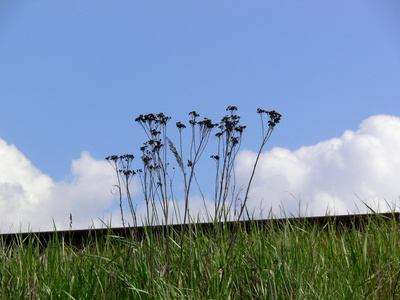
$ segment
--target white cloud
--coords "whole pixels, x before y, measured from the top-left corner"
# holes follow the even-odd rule
[[[82,152],[81,158],[72,161],[72,166],[68,181],[55,182],[48,176],[42,173],[36,168],[31,163],[14,145],[8,145],[5,141],[0,139],[0,232],[11,232],[33,230],[53,230],[55,224],[58,230],[68,229],[70,212],[73,217],[73,228],[87,228],[92,225],[100,226],[99,217],[106,221],[109,216],[103,212],[109,210],[115,202],[116,198],[109,192],[115,182],[115,173],[109,164],[105,161],[94,160],[88,152]],[[119,217],[115,217],[112,224],[120,225]]]
[[[261,200],[263,209],[267,212],[272,207],[274,213],[279,215],[282,207],[287,215],[298,215],[300,201],[303,215],[307,207],[307,215],[344,214],[351,213],[366,212],[366,208],[361,199],[373,208],[382,211],[388,210],[387,203],[396,204],[400,194],[399,176],[400,172],[400,118],[386,115],[377,115],[364,120],[357,131],[347,131],[339,138],[334,138],[311,146],[303,147],[294,151],[281,148],[275,148],[262,154],[260,160],[248,202],[250,208],[257,210],[260,206]],[[246,150],[238,154],[236,169],[240,184],[246,185],[257,154]],[[280,134],[278,129],[274,134]]]
[[[365,212],[365,207],[357,197],[366,202],[374,208],[379,208],[383,211],[387,210],[386,202],[397,201],[400,193],[399,177],[400,173],[400,118],[383,115],[377,115],[364,120],[357,131],[347,131],[339,138],[335,138],[293,151],[281,148],[275,148],[262,154],[252,187],[248,204],[248,208],[258,217],[262,214],[266,218],[271,207],[276,215],[280,215],[282,207],[288,215],[298,213],[300,199],[303,215],[307,206],[307,215],[343,214],[355,212]],[[112,214],[112,226],[121,226],[118,198],[110,193],[116,181],[114,169],[105,161],[95,159],[87,152],[82,152],[81,158],[73,160],[69,180],[57,182],[36,168],[31,163],[14,145],[9,145],[0,138],[0,232],[10,232],[32,230],[53,230],[53,220],[58,230],[69,229],[69,213],[73,215],[73,229],[88,228],[93,222],[96,227],[101,226],[100,218],[107,223]],[[238,186],[246,187],[256,156],[254,152],[244,150],[238,154],[236,168],[236,181]],[[197,216],[199,212],[204,214],[203,200],[197,195],[192,195],[190,201],[191,216]],[[130,191],[135,195],[141,189],[136,176]],[[139,201],[138,212],[139,221],[145,214],[144,204]],[[213,213],[214,204],[207,198],[206,205],[209,212]],[[131,223],[130,210],[124,209],[125,217]],[[183,213],[183,201],[177,205]],[[278,128],[274,134],[280,134]]]

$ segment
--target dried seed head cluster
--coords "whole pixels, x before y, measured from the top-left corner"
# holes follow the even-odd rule
[[[213,124],[211,119],[209,119],[205,117],[204,118],[202,121],[197,121],[197,119],[200,115],[195,111],[193,111],[188,114],[191,116],[191,120],[189,120],[189,123],[193,126],[198,125],[196,124],[200,125],[200,130],[208,129],[212,129],[218,125],[219,124]],[[181,124],[181,122],[178,122],[177,125],[178,129],[179,129],[179,126],[183,126],[186,127],[185,125]],[[178,123],[179,125],[178,127]]]
[[[227,115],[222,118],[218,126],[220,131],[214,135],[220,139],[223,137],[223,141],[228,148],[226,148],[226,154],[230,154],[235,147],[240,144],[243,132],[246,126],[242,125],[239,125],[240,120],[240,116],[236,115],[237,107],[235,106],[228,106],[225,110],[230,112],[230,115]],[[211,157],[215,159],[215,156],[211,156]]]
[[[240,116],[239,116],[234,113],[238,110],[236,106],[228,106],[226,110],[231,112],[229,113],[232,113],[223,117],[218,127],[221,131],[215,135],[218,137],[225,133],[231,134],[234,130],[235,131],[239,133],[242,134],[244,129],[246,128],[246,126],[240,125],[238,125],[240,121]]]
[[[204,118],[204,120],[198,122],[198,126],[199,125],[201,130],[210,129],[210,130],[217,126],[219,124],[213,124],[211,120],[207,118]]]
[[[176,125],[178,129],[180,132],[185,128],[186,128],[186,125],[182,124],[181,122],[177,122]]]
[[[152,169],[158,167],[157,163],[155,163],[157,154],[158,154],[164,145],[162,142],[162,135],[165,130],[167,124],[171,117],[167,116],[162,113],[154,114],[150,113],[151,114],[141,115],[134,120],[142,126],[148,136],[148,141],[144,143],[140,149],[142,152],[142,160],[144,167]]]
[[[262,118],[262,114],[268,114],[270,119],[268,122],[268,126],[273,128],[277,124],[279,123],[282,116],[282,115],[278,113],[274,110],[272,111],[268,111],[258,108],[257,111],[258,115],[259,113]]]
[[[131,154],[127,154],[123,155],[119,155],[121,156],[115,155],[109,156],[105,158],[106,160],[110,162],[110,161],[114,162],[114,166],[113,166],[116,171],[127,176],[132,176],[136,174],[136,172],[135,171],[131,169],[131,165],[134,158],[135,157]]]
[[[111,161],[109,160],[114,161],[118,161],[119,157],[118,155],[111,155],[113,156],[109,156],[105,158],[107,161]]]
[[[115,155],[109,156],[105,158],[108,162],[110,160],[112,161],[123,160],[127,162],[131,162],[134,158],[135,157],[131,154],[126,154],[124,155],[120,155],[122,156]]]
[[[164,115],[163,113],[155,114],[150,113],[150,114],[143,115],[139,115],[135,120],[137,122],[146,130],[147,130],[153,135],[157,135],[159,126],[162,125],[166,125],[171,118],[171,117]]]
[[[136,118],[135,121],[141,123],[146,123],[150,125],[157,124],[166,124],[171,118],[172,117],[166,116],[162,113],[157,114],[157,115],[150,113],[151,114],[142,115],[138,115],[140,116]]]
[[[237,107],[235,106],[228,106],[226,109],[226,111],[230,111],[232,113],[236,111],[237,111]]]
[[[121,183],[120,178],[127,189],[126,195],[131,209],[132,215],[135,219],[135,210],[132,204],[128,187],[129,181],[136,173],[140,173],[140,178],[142,185],[143,195],[146,202],[148,221],[159,218],[155,208],[155,199],[159,199],[165,219],[163,223],[168,225],[168,209],[170,199],[174,197],[172,189],[174,175],[169,174],[169,165],[166,146],[168,146],[183,173],[185,200],[185,207],[184,224],[187,218],[189,193],[192,182],[197,181],[195,173],[196,166],[206,148],[212,131],[217,127],[218,146],[216,155],[211,155],[217,166],[215,193],[215,219],[221,219],[219,214],[230,208],[226,206],[229,193],[233,197],[236,188],[230,183],[233,176],[235,159],[241,146],[243,134],[246,126],[240,124],[240,116],[236,113],[238,109],[235,105],[226,107],[227,114],[217,123],[213,123],[211,119],[204,117],[201,121],[199,113],[192,110],[189,114],[190,118],[188,122],[191,128],[192,135],[191,142],[187,145],[188,155],[184,160],[183,151],[182,132],[187,126],[180,122],[175,123],[181,139],[177,148],[167,136],[167,124],[171,118],[162,113],[154,114],[139,115],[135,120],[144,130],[148,138],[146,142],[140,147],[142,164],[142,168],[134,171],[131,166],[134,156],[129,154],[119,156],[113,155],[105,158],[114,168],[118,176],[118,185],[121,203],[122,201]],[[263,141],[246,192],[241,208],[240,213],[234,215],[241,216],[248,197],[249,190],[256,166],[262,149],[269,138],[276,124],[280,123],[281,115],[275,111],[268,111],[258,108],[257,112],[261,117],[262,122],[265,117],[269,117],[268,130],[265,135],[263,122]],[[123,222],[122,205],[121,206],[121,214]],[[153,210],[152,214],[150,219],[150,210]]]
[[[197,125],[198,131],[198,139],[199,137],[198,143],[199,149],[201,149],[199,153],[202,153],[207,143],[210,134],[213,129],[219,125],[214,123],[213,123],[211,119],[204,117],[204,119],[200,121],[197,120],[200,115],[195,111],[192,111],[188,114],[191,116],[191,120],[189,120],[189,124],[192,126],[193,134],[192,147],[193,145],[196,149],[196,142],[195,129]],[[188,166],[192,166],[192,162],[188,162]],[[179,122],[180,126],[184,125]],[[177,125],[178,127],[178,122]]]
[[[145,141],[144,146],[140,147],[140,149],[142,152],[142,157],[141,155],[142,162],[145,168],[153,168],[157,166],[153,163],[153,157],[155,150],[162,146],[160,145],[159,147],[155,148],[151,147],[153,144],[148,143],[150,142],[146,142]]]

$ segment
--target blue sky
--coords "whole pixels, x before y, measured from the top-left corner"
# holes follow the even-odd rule
[[[163,112],[172,117],[172,122],[188,120],[188,112],[193,110],[216,121],[223,116],[228,105],[236,105],[247,129],[243,146],[244,153],[258,150],[261,132],[256,108],[279,111],[283,117],[267,146],[267,156],[276,147],[297,157],[303,157],[297,151],[304,146],[315,147],[322,142],[342,137],[346,131],[359,132],[362,122],[373,116],[392,116],[395,129],[400,115],[400,4],[396,1],[173,1],[167,2],[145,1],[2,1],[0,5],[0,138],[4,143],[0,184],[18,186],[25,200],[15,200],[23,207],[28,200],[30,208],[23,213],[15,203],[15,224],[20,217],[26,223],[38,208],[41,200],[29,200],[29,189],[18,176],[8,179],[9,167],[18,169],[22,160],[34,173],[45,176],[48,185],[73,189],[72,195],[86,194],[72,185],[83,178],[79,165],[92,163],[103,167],[104,157],[113,154],[132,153],[139,156],[138,148],[144,140],[144,135],[134,120],[139,114]],[[311,184],[292,188],[282,183],[282,189],[299,196],[312,189]],[[81,217],[81,224],[98,217],[102,210],[95,210]],[[61,218],[79,206],[76,199],[63,199],[75,204],[59,214]],[[6,164],[11,154],[20,153],[15,166]],[[347,185],[343,192],[354,198],[355,187]],[[373,118],[364,128],[370,128],[369,124],[382,124],[382,119]],[[103,211],[108,211],[111,199],[104,202]],[[388,197],[397,197],[394,182],[393,191]],[[57,208],[57,199],[48,200]],[[374,190],[373,197],[380,197],[379,192]],[[1,201],[8,202],[4,192]],[[360,185],[371,182],[364,178]],[[319,180],[312,184],[321,188]],[[49,210],[55,219],[56,212]],[[368,169],[373,175],[377,170]]]

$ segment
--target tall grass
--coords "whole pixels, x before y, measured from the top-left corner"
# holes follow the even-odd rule
[[[169,226],[169,239],[170,251],[168,275],[166,252],[166,234],[156,235],[147,227],[147,239],[139,240],[114,236],[111,232],[103,238],[88,239],[82,247],[77,248],[67,244],[61,239],[54,238],[47,244],[38,244],[38,238],[33,235],[26,240],[17,239],[13,245],[2,244],[0,254],[0,299],[295,299],[400,299],[400,237],[398,220],[371,214],[370,218],[360,220],[362,225],[346,227],[329,222],[323,226],[291,219],[284,223],[280,222],[260,226],[254,222],[250,223],[250,228],[236,227],[236,242],[229,256],[225,254],[231,243],[232,228],[222,223],[217,247],[213,249],[212,260],[207,256],[210,241],[214,242],[213,235],[194,223],[188,232],[175,231]]]

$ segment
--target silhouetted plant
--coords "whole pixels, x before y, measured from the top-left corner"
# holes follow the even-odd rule
[[[162,113],[156,115],[152,114],[142,115],[135,119],[141,126],[148,138],[148,140],[141,149],[143,154],[142,159],[143,167],[142,172],[142,184],[144,196],[146,203],[148,215],[147,221],[150,221],[150,210],[149,205],[151,205],[151,221],[155,217],[158,221],[155,199],[158,198],[163,214],[163,223],[165,228],[166,240],[166,274],[169,275],[169,227],[169,203],[172,199],[171,179],[169,178],[167,156],[166,148],[164,146],[167,141],[167,124],[170,118]]]
[[[137,225],[136,212],[133,206],[132,200],[129,187],[131,181],[136,172],[130,168],[132,168],[132,162],[135,157],[131,154],[120,155],[122,156],[114,155],[106,157],[106,159],[116,171],[118,183],[114,186],[117,188],[120,203],[121,218],[122,224],[125,228],[125,222],[123,212],[123,203],[122,205],[123,194],[122,190],[121,183],[122,182],[125,188],[126,196],[130,209],[133,220],[133,226],[136,227]]]
[[[174,174],[169,175],[169,163],[167,157],[167,144],[181,171],[184,188],[183,194],[184,206],[183,219],[180,220],[182,231],[180,239],[180,254],[178,274],[178,288],[180,281],[180,275],[184,258],[183,253],[185,237],[182,230],[187,223],[189,227],[188,234],[189,250],[192,254],[192,238],[191,221],[189,200],[193,182],[195,182],[203,198],[205,204],[205,199],[196,178],[196,168],[208,144],[211,133],[214,129],[219,129],[215,135],[218,141],[217,146],[217,153],[211,156],[216,165],[214,200],[213,231],[213,238],[209,240],[209,246],[205,257],[206,261],[204,276],[209,276],[207,271],[208,261],[214,256],[216,251],[224,251],[218,247],[219,236],[222,226],[232,212],[236,225],[232,233],[230,247],[225,251],[226,257],[234,252],[230,251],[235,244],[238,222],[242,218],[247,202],[251,185],[262,150],[272,134],[274,128],[280,121],[281,115],[275,111],[268,111],[258,108],[257,113],[261,116],[263,138],[247,187],[245,195],[242,201],[239,197],[240,191],[236,191],[234,166],[236,158],[241,146],[244,131],[246,126],[240,124],[240,116],[236,115],[237,106],[228,106],[226,110],[228,114],[223,117],[219,123],[214,123],[208,118],[199,119],[200,115],[194,110],[189,113],[190,118],[188,122],[191,129],[191,141],[187,150],[188,154],[184,153],[184,143],[182,139],[182,132],[187,126],[180,122],[175,123],[179,133],[179,145],[178,149],[167,135],[167,124],[171,118],[162,113],[156,114],[139,115],[135,120],[143,129],[148,139],[140,148],[142,168],[133,171],[132,166],[133,155],[111,156],[106,158],[116,171],[118,183],[116,185],[120,199],[121,216],[124,227],[121,181],[124,185],[135,227],[137,225],[136,214],[129,190],[129,184],[133,176],[138,172],[140,179],[146,210],[145,225],[163,224],[166,244],[165,258],[166,264],[163,272],[168,278],[170,271],[170,232],[169,207],[174,199],[173,186]],[[157,276],[155,268],[159,263],[149,256],[152,271],[151,276]],[[159,218],[157,210],[157,199],[162,211],[162,219]],[[182,215],[175,209],[178,220]],[[153,245],[151,239],[150,244],[150,253],[152,253]],[[192,255],[190,254],[190,266],[193,266]],[[266,124],[264,117],[270,117]],[[210,214],[205,205],[208,218]]]
[[[120,206],[121,218],[122,224],[125,228],[125,223],[123,214],[122,199],[123,198],[121,184],[120,171],[119,173],[120,168],[119,163],[119,156],[117,155],[113,155],[105,158],[111,165],[114,169],[116,171],[117,183],[118,184],[114,185],[117,189],[118,192],[117,193],[119,197]]]
[[[257,112],[260,116],[262,124],[262,131],[263,139],[257,155],[256,160],[253,166],[252,172],[248,183],[243,203],[241,204],[240,211],[238,215],[233,229],[232,240],[227,252],[227,256],[230,252],[232,248],[236,241],[237,232],[237,228],[240,220],[246,207],[247,202],[251,186],[260,157],[263,149],[270,137],[276,125],[279,123],[282,116],[275,111],[268,111],[258,108]],[[267,130],[265,133],[265,124],[264,120],[265,116],[269,117]]]

